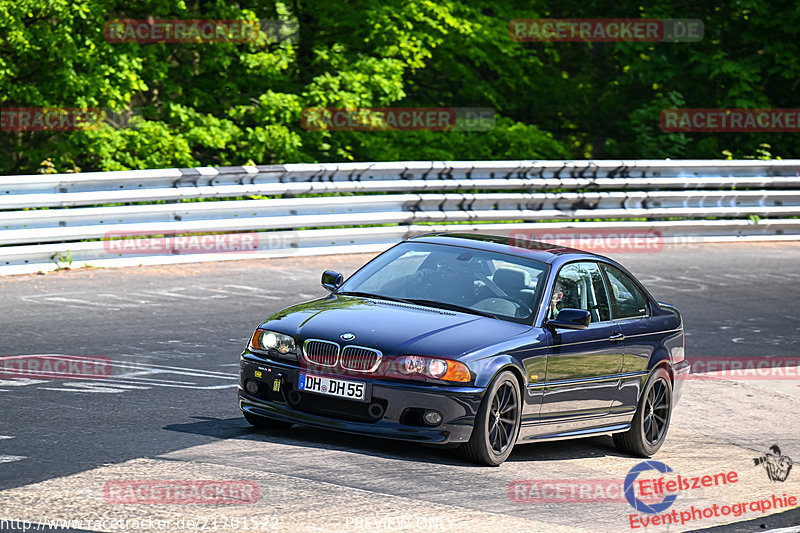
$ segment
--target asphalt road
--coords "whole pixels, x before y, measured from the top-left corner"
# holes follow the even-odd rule
[[[143,471],[185,465],[172,476],[202,475],[208,465],[219,466],[210,476],[254,475],[270,503],[265,512],[280,514],[302,497],[317,511],[329,510],[340,522],[321,524],[312,512],[287,529],[357,529],[367,510],[377,507],[364,493],[385,494],[386,504],[416,516],[431,516],[428,530],[449,524],[433,521],[437,506],[456,506],[463,515],[491,528],[512,523],[531,531],[571,525],[570,518],[515,506],[501,488],[496,502],[486,495],[493,481],[502,484],[544,468],[571,477],[584,459],[602,461],[605,472],[626,472],[636,461],[626,457],[619,469],[611,465],[618,456],[606,437],[563,443],[518,447],[497,480],[448,452],[401,443],[346,436],[302,427],[265,434],[252,430],[240,416],[236,401],[238,354],[260,319],[290,304],[325,294],[319,283],[320,272],[329,267],[349,275],[370,256],[352,255],[105,270],[88,269],[0,279],[0,355],[57,354],[110,357],[115,374],[104,380],[0,380],[0,518],[18,518],[20,504],[80,512],[87,500],[75,497],[97,471],[109,479],[125,475],[121,465]],[[677,305],[685,318],[687,354],[715,356],[800,356],[800,243],[723,245],[612,255],[638,276],[658,299]],[[676,462],[718,451],[720,464],[732,453],[726,446],[738,446],[745,458],[781,437],[800,457],[800,441],[796,438],[797,384],[759,406],[759,396],[773,392],[748,383],[734,390],[713,383],[694,399],[687,393],[686,408],[699,410],[683,417],[660,454]],[[797,513],[761,522],[772,527],[794,523]],[[704,451],[678,453],[681,445],[696,446],[702,434]],[[724,402],[739,402],[739,394],[748,396],[741,409],[721,407]],[[40,500],[25,491],[36,486]],[[340,514],[350,504],[354,513]]]

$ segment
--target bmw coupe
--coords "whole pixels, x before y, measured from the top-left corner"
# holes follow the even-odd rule
[[[522,247],[505,237],[481,235],[430,234],[403,241],[373,259],[345,281],[340,273],[325,270],[321,282],[330,295],[289,307],[260,322],[240,357],[239,405],[247,421],[258,427],[289,428],[293,423],[359,434],[458,447],[469,460],[494,467],[506,461],[516,444],[609,434],[618,448],[635,456],[650,457],[662,446],[690,364],[684,358],[684,334],[681,316],[675,307],[655,300],[640,282],[617,262],[597,254],[539,243]]]

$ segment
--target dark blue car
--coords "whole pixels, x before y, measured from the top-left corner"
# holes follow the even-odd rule
[[[344,282],[341,274],[326,270],[321,283],[332,294],[284,309],[260,323],[241,356],[240,407],[249,423],[261,427],[288,427],[293,423],[367,435],[459,447],[469,460],[496,466],[506,460],[515,444],[613,433],[614,444],[628,453],[648,458],[662,446],[689,365],[684,359],[684,335],[681,316],[675,307],[656,301],[626,269],[608,258],[573,249],[528,242],[522,249],[503,236],[431,234],[404,241],[373,259]]]

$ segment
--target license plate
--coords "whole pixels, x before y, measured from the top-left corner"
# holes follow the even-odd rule
[[[339,397],[356,400],[364,400],[366,392],[366,384],[362,382],[327,378],[300,373],[298,383],[298,389],[310,392]]]

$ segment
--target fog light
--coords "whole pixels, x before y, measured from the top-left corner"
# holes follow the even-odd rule
[[[433,426],[438,425],[442,422],[442,415],[438,412],[433,410],[429,410],[424,413],[423,418],[426,423]]]
[[[290,404],[294,406],[300,403],[302,399],[301,395],[296,391],[295,390],[291,390],[288,394],[287,399]]]
[[[245,389],[249,394],[254,395],[258,392],[259,387],[257,382],[253,380],[246,380],[245,385]]]
[[[369,415],[373,418],[378,419],[382,418],[385,411],[384,406],[376,402],[369,405],[368,410]]]

